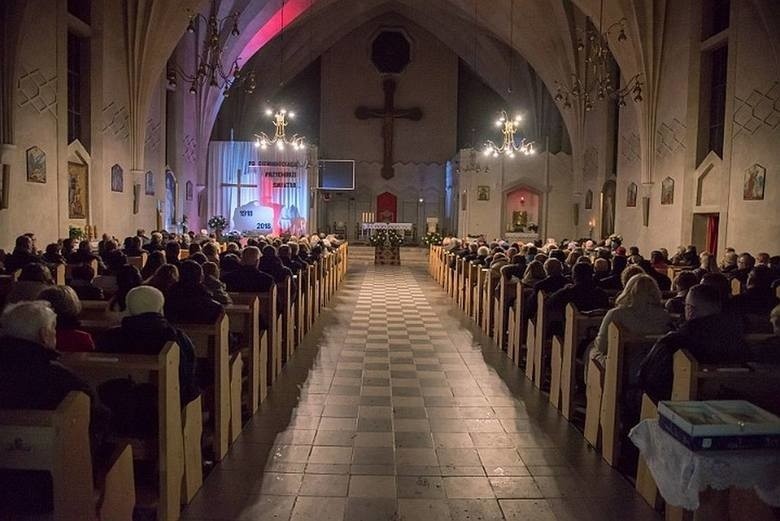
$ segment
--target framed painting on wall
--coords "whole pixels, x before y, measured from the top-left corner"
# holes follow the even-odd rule
[[[661,205],[672,205],[674,202],[674,188],[675,182],[671,177],[667,177],[662,181],[661,188]]]
[[[191,181],[187,181],[185,187],[185,197],[187,201],[189,201],[193,200],[193,184]]]
[[[637,185],[633,182],[628,185],[627,192],[627,200],[626,207],[637,207]]]
[[[745,175],[743,193],[743,200],[763,200],[764,196],[766,175],[766,168],[759,164],[755,164],[746,170]]]
[[[70,162],[68,164],[68,215],[69,219],[87,219],[88,207],[88,168],[86,164]]]
[[[490,186],[484,185],[480,185],[477,189],[477,201],[490,201]]]
[[[155,190],[154,175],[152,171],[147,171],[145,175],[145,195],[151,195],[151,196],[155,195]]]
[[[587,190],[585,196],[585,209],[590,211],[593,207],[593,191],[591,190]]]
[[[46,154],[38,146],[34,146],[26,150],[27,182],[46,183],[47,176],[46,165]]]
[[[117,163],[111,167],[110,181],[111,183],[111,192],[123,192],[123,169]]]

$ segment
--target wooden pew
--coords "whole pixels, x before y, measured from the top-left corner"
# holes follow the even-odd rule
[[[72,270],[74,267],[84,265],[82,264],[66,264],[65,267],[65,281],[72,279]],[[94,259],[88,263],[94,271],[95,275],[98,275],[98,270],[99,264],[97,259]]]
[[[601,383],[601,396],[597,397],[588,389],[588,400],[586,412],[586,438],[592,446],[597,446],[600,430],[602,458],[611,466],[616,466],[621,443],[620,428],[620,401],[622,397],[625,379],[628,375],[628,353],[640,360],[647,354],[661,335],[632,337],[622,332],[617,324],[611,323],[608,330],[608,354],[603,369],[595,360],[591,360],[588,372],[588,385],[597,378]],[[592,397],[595,403],[590,403]],[[599,406],[597,411],[596,402]]]
[[[192,341],[195,348],[196,357],[209,360],[211,364],[214,376],[213,403],[209,406],[214,417],[214,427],[213,450],[217,461],[221,461],[227,453],[230,440],[231,406],[231,380],[232,368],[240,357],[230,357],[228,347],[229,317],[224,313],[212,324],[174,323],[173,325],[183,331]],[[238,385],[240,384],[240,373]],[[238,420],[240,422],[240,413]]]
[[[508,339],[508,344],[507,351],[511,352],[510,357],[514,362],[515,365],[520,366],[521,362],[521,349],[526,333],[526,324],[523,319],[524,307],[524,287],[522,283],[518,282],[515,288],[516,295],[514,308],[509,310]]]
[[[280,287],[283,305],[281,310],[282,330],[281,340],[282,344],[282,363],[286,363],[292,358],[295,345],[294,337],[296,322],[292,300],[293,295],[292,286],[293,278],[287,277]],[[329,276],[333,276],[333,271],[331,271]]]
[[[60,362],[89,382],[95,388],[100,384],[111,379],[132,377],[135,382],[148,382],[156,387],[158,394],[158,435],[151,450],[147,450],[141,445],[132,444],[141,448],[141,452],[156,453],[159,461],[159,475],[157,511],[157,519],[163,521],[174,521],[179,518],[181,505],[185,461],[184,456],[182,419],[179,388],[179,348],[175,342],[169,342],[157,356],[97,353],[68,353],[61,355]],[[73,472],[69,470],[68,474],[72,476]]]
[[[477,314],[477,318],[484,335],[489,337],[493,337],[493,323],[495,308],[493,282],[490,269],[480,269],[480,278],[478,281],[480,288],[480,295],[479,306]]]
[[[138,256],[127,257],[127,261],[128,265],[134,266],[140,271],[145,265],[149,254],[145,252]]]
[[[277,311],[277,286],[273,285],[270,292],[262,293],[240,292],[242,293],[231,292],[230,295],[234,303],[246,305],[250,303],[253,298],[257,298],[259,302],[259,315],[263,320],[267,327],[266,333],[268,348],[267,373],[267,381],[268,385],[272,385],[281,371],[282,365],[282,344],[281,340],[282,332],[282,321]]]
[[[4,448],[0,454],[0,468],[6,469],[48,471],[52,475],[53,495],[53,519],[58,520],[111,521],[131,521],[135,504],[133,453],[130,445],[122,444],[112,457],[99,491],[94,491],[93,472],[89,434],[90,416],[90,399],[86,394],[79,392],[70,392],[55,410],[0,410],[0,445]]]
[[[674,354],[673,361],[674,372],[671,399],[677,401],[705,400],[718,398],[722,389],[728,389],[728,393],[738,393],[741,398],[757,402],[761,407],[772,409],[775,414],[779,413],[776,397],[777,390],[780,386],[780,371],[777,367],[736,364],[700,364],[688,350],[679,350]],[[654,480],[644,460],[640,454],[635,487],[638,493],[654,508],[658,508],[662,502]],[[641,419],[656,419],[658,415],[657,406],[645,393],[642,398]],[[684,515],[680,508],[666,506],[666,519],[681,519]],[[748,345],[755,344],[767,339],[770,335],[747,335],[745,338]]]
[[[458,269],[457,256],[451,252],[448,256],[448,278],[449,296],[455,303],[457,306],[457,293],[458,273]]]
[[[305,312],[304,314],[305,302],[304,298],[305,290],[305,275],[302,269],[296,277],[296,301],[293,307],[294,327],[293,339],[294,345],[294,349],[297,349],[303,340],[305,332]]]
[[[82,309],[79,319],[89,321],[109,321],[117,325],[121,320],[121,315],[117,312],[112,312],[108,310],[109,301],[88,301],[84,300],[81,301]]]
[[[306,288],[304,296],[305,301],[304,306],[304,314],[305,316],[304,325],[306,333],[311,330],[314,320],[315,294],[315,275],[314,266],[310,265],[305,266],[306,272]]]
[[[66,264],[57,264],[52,271],[52,275],[56,285],[64,286],[66,283]]]
[[[465,274],[464,272],[465,262],[462,258],[456,257],[455,262],[455,269],[454,294],[455,302],[461,310],[465,310],[464,293],[465,279],[464,281]]]
[[[480,276],[482,268],[472,263],[466,263],[466,298],[465,302],[466,306],[466,313],[480,328],[479,315],[479,300],[481,295]]]
[[[495,314],[495,340],[497,345],[500,350],[506,349],[507,353],[512,360],[513,355],[507,341],[507,331],[509,319],[505,312],[511,286],[502,272],[500,277],[498,301],[497,308]]]
[[[572,406],[576,379],[577,351],[580,344],[586,337],[588,330],[594,327],[598,328],[603,319],[604,313],[592,314],[593,313],[584,314],[579,311],[574,304],[568,304],[565,311],[564,322],[564,334],[562,338],[557,336],[553,337],[551,343],[551,385],[549,399],[551,406],[560,409],[563,416],[569,421],[572,416]]]
[[[240,347],[243,359],[243,364],[247,369],[248,376],[247,397],[250,415],[257,411],[259,405],[267,397],[267,379],[268,345],[266,331],[260,329],[259,318],[260,309],[259,298],[249,298],[245,304],[232,304],[224,307],[229,318],[229,324],[230,332],[235,332],[241,335],[241,342]]]
[[[537,293],[537,312],[534,327],[533,350],[534,359],[533,364],[533,381],[535,386],[540,389],[543,387],[543,382],[550,357],[550,340],[548,337],[548,319],[545,307],[547,296],[542,290]]]

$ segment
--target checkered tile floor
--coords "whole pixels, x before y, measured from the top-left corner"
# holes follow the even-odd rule
[[[478,520],[658,520],[625,480],[601,462],[599,458],[526,380],[453,306],[422,268],[365,266],[350,272],[345,284],[271,392],[260,413],[252,419],[226,459],[209,475],[202,490],[185,512],[184,520],[315,520],[319,521]]]

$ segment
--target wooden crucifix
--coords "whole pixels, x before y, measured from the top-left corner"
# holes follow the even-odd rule
[[[394,96],[396,87],[396,83],[394,79],[388,78],[383,81],[384,99],[385,101],[383,109],[374,109],[362,106],[358,107],[355,111],[355,116],[362,120],[374,118],[382,119],[382,136],[384,144],[383,159],[383,164],[381,172],[382,177],[386,179],[394,177],[393,155],[394,123],[395,119],[406,119],[414,121],[419,121],[422,117],[422,112],[420,108],[400,109],[396,109],[394,105]]]

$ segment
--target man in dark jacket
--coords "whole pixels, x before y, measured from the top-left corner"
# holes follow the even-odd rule
[[[71,271],[71,279],[68,283],[75,291],[80,300],[104,300],[104,294],[102,289],[94,284],[95,274],[93,268],[89,265],[79,265],[73,267]]]
[[[627,265],[627,257],[620,255],[615,255],[612,260],[610,275],[601,279],[598,284],[599,287],[605,290],[621,290],[622,288],[621,276]]]
[[[21,235],[16,240],[15,247],[13,253],[5,257],[4,264],[5,270],[7,274],[12,274],[16,271],[31,263],[40,263],[44,262],[33,252],[33,241],[28,235]]]
[[[285,280],[289,278],[290,282],[290,290],[293,301],[297,293],[297,287],[296,282],[293,278],[293,274],[291,270],[283,265],[276,253],[276,249],[272,245],[268,245],[262,248],[262,256],[259,260],[258,265],[258,269],[262,272],[271,275],[276,283],[281,287]],[[281,304],[283,304],[282,300],[287,295],[282,295],[280,290],[279,299]]]
[[[691,288],[688,292],[685,305],[686,322],[677,330],[669,333],[659,340],[641,363],[638,376],[639,384],[643,391],[655,401],[670,399],[673,380],[673,356],[678,349],[688,349],[700,363],[710,364],[717,363],[736,363],[744,361],[749,356],[744,342],[742,321],[732,313],[722,313],[721,299],[716,288],[701,284]]]
[[[168,321],[186,323],[212,323],[223,313],[224,309],[222,305],[213,300],[208,290],[203,283],[204,275],[201,265],[192,260],[182,261],[179,271],[179,281],[170,288],[165,296],[164,313]]]
[[[748,253],[741,253],[737,260],[737,269],[729,273],[728,276],[731,279],[735,279],[739,280],[742,286],[746,285],[749,276],[755,265],[755,258]]]
[[[272,276],[257,269],[260,258],[260,252],[258,248],[253,246],[248,246],[242,251],[241,258],[241,266],[237,269],[229,273],[223,275],[223,281],[226,285],[228,291],[237,292],[256,292],[261,293],[268,292],[275,283]]]
[[[538,294],[541,291],[547,294],[552,294],[561,289],[569,283],[568,279],[564,277],[562,273],[563,269],[561,262],[553,257],[544,262],[544,269],[547,277],[538,282],[534,285],[533,292],[528,299],[527,303],[528,307],[529,317],[532,318],[536,317]]]
[[[596,286],[593,280],[593,270],[590,264],[583,263],[576,263],[572,270],[573,284],[568,285],[552,294],[546,301],[546,312],[549,313],[550,334],[563,335],[563,321],[566,305],[570,303],[575,305],[579,311],[589,311],[597,309],[609,309],[609,299],[607,294]]]
[[[56,362],[59,355],[55,350],[56,344],[56,315],[49,305],[41,301],[26,301],[8,306],[0,319],[3,335],[0,339],[0,409],[55,409],[70,391],[82,391],[89,394],[89,386],[74,374]]]
[[[671,279],[666,275],[661,273],[654,269],[650,261],[642,259],[638,264],[645,272],[655,280],[659,287],[662,292],[671,290],[672,284]]]
[[[277,254],[282,264],[282,265],[290,269],[293,274],[298,275],[304,266],[297,258],[297,244],[294,243],[290,243],[279,246]],[[295,247],[295,251],[293,253],[293,247]]]
[[[169,340],[177,342],[180,352],[179,374],[181,404],[186,404],[196,397],[198,393],[195,381],[195,353],[193,343],[185,333],[172,326],[162,314],[165,302],[163,294],[152,286],[138,286],[129,291],[125,299],[128,316],[122,320],[121,326],[110,329],[99,340],[97,346],[99,351],[108,352],[147,355],[157,355]]]
[[[0,340],[0,409],[33,409],[52,410],[57,408],[70,391],[79,391],[91,395],[89,385],[57,362],[58,354],[55,350],[56,340],[56,315],[47,303],[40,301],[28,301],[8,306],[0,319],[0,327],[4,333]],[[4,515],[11,512],[28,514],[49,512],[52,508],[52,490],[51,477],[47,472],[0,469],[0,501]]]
[[[732,308],[735,312],[743,315],[750,314],[768,316],[769,312],[777,305],[778,301],[771,287],[773,281],[770,269],[766,266],[758,265],[753,269],[747,279],[747,283],[745,292],[732,298],[731,304]]]

